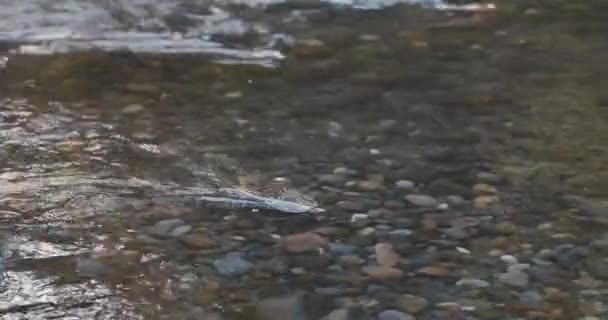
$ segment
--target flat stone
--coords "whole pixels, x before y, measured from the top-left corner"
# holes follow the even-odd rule
[[[307,232],[308,233],[293,234],[288,236],[283,240],[283,244],[285,248],[288,252],[296,253],[316,251],[321,248],[327,245],[328,243],[327,239],[315,233]]]
[[[177,227],[184,224],[184,220],[176,218],[172,219],[168,219],[159,221],[152,226],[149,231],[151,235],[159,237],[167,237],[172,230]]]
[[[429,302],[425,298],[413,295],[406,294],[404,295],[397,296],[394,302],[396,307],[405,312],[411,314],[415,314],[420,312],[425,309],[429,306]]]
[[[320,320],[350,320],[350,317],[348,309],[337,309],[335,310],[334,310]]]
[[[409,190],[413,190],[415,186],[415,184],[413,181],[407,180],[399,180],[395,182],[395,186],[400,189]]]
[[[331,253],[338,255],[349,255],[353,254],[359,250],[359,247],[354,245],[350,245],[342,244],[331,243],[330,245],[329,243],[329,249]]]
[[[375,253],[377,262],[381,265],[387,267],[391,267],[395,266],[399,262],[400,258],[398,254],[394,250],[392,245],[388,243],[380,243],[375,246]]]
[[[464,198],[460,196],[456,195],[449,195],[451,196],[447,196],[446,199],[447,203],[453,207],[457,207],[456,208],[463,206],[466,202]]]
[[[441,277],[446,276],[450,274],[449,270],[443,267],[437,266],[427,266],[417,270],[418,273],[432,276],[436,276]]]
[[[473,278],[464,278],[459,280],[456,284],[458,286],[470,287],[481,288],[486,288],[490,286],[489,282],[484,280]]]
[[[181,237],[179,241],[191,247],[198,249],[209,249],[217,247],[217,242],[204,234],[196,233],[198,234],[191,234]]]
[[[241,255],[238,253],[229,253],[222,259],[214,260],[213,264],[218,272],[222,275],[227,276],[242,276],[248,273],[253,269],[253,265],[249,262],[241,258]]]
[[[406,229],[395,229],[397,230],[393,230],[388,233],[392,238],[406,238],[410,236],[414,233],[412,230]]]
[[[483,196],[478,196],[474,198],[473,202],[473,206],[476,208],[481,209],[486,209],[490,206],[498,202],[499,198],[497,196],[493,195],[481,195]]]
[[[143,105],[139,104],[131,104],[127,106],[122,110],[122,113],[127,114],[136,114],[141,112],[145,109]]]
[[[503,283],[511,286],[520,287],[526,287],[529,283],[529,279],[528,275],[522,272],[508,272],[499,275],[498,280]]]
[[[385,310],[378,314],[378,320],[414,320],[416,319],[412,316],[407,314],[396,310]]]
[[[438,205],[438,201],[433,198],[429,196],[424,195],[420,195],[410,194],[406,196],[405,197],[405,201],[406,200],[412,204],[417,206],[426,207],[434,207]]]
[[[173,229],[169,234],[169,236],[174,237],[179,237],[184,235],[188,233],[192,230],[192,227],[189,225],[182,225]]]

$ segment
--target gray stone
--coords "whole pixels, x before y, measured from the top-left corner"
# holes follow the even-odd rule
[[[189,225],[182,225],[173,229],[169,234],[170,236],[175,237],[180,237],[186,234],[192,230],[192,227]]]
[[[413,190],[415,186],[415,183],[409,180],[400,180],[395,182],[395,186],[400,189],[409,190]]]
[[[241,258],[241,255],[238,253],[229,253],[222,259],[214,260],[213,264],[217,270],[221,275],[228,276],[242,276],[248,273],[252,270],[253,266],[251,263]]]
[[[453,207],[457,207],[456,208],[463,206],[466,202],[464,198],[460,196],[456,195],[451,195],[447,197],[446,198],[446,202]]]
[[[473,287],[478,288],[486,288],[490,286],[490,283],[484,280],[473,278],[463,278],[456,283],[457,286]]]
[[[355,253],[355,252],[359,250],[358,246],[353,245],[339,244],[333,243],[329,245],[329,248],[330,252],[336,255],[351,255]]]
[[[378,320],[415,320],[415,317],[412,316],[402,312],[395,310],[386,310],[378,314]]]
[[[152,235],[160,237],[164,237],[168,236],[171,231],[175,228],[186,223],[181,219],[175,218],[173,219],[168,219],[159,221],[151,227],[150,232]]]
[[[518,287],[526,287],[529,283],[529,279],[528,275],[522,272],[521,272],[513,271],[515,272],[510,272],[504,273],[499,275],[498,280],[503,283],[511,286]]]
[[[393,230],[388,233],[389,235],[390,236],[394,238],[406,238],[410,236],[414,233],[412,230],[406,229],[395,229],[397,230]]]
[[[412,204],[423,207],[434,207],[438,205],[438,202],[433,198],[429,196],[424,195],[420,195],[410,194],[406,196],[405,195],[405,199]]]

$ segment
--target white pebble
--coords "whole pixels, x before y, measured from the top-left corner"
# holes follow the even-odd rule
[[[368,219],[368,215],[366,214],[360,213],[356,213],[351,216],[351,222],[355,222],[360,220],[364,220]]]
[[[467,254],[468,255],[472,253],[468,250],[468,249],[460,247],[457,247],[456,250],[461,253],[463,254]]]
[[[513,265],[518,263],[518,259],[515,256],[511,255],[502,255],[500,258],[503,262],[509,265]]]

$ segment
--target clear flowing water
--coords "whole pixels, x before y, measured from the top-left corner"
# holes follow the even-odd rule
[[[608,314],[608,233],[608,195],[606,79],[608,43],[605,32],[606,5],[602,2],[499,1],[491,5],[422,1],[0,1],[0,300],[0,319],[249,319],[292,320],[345,319],[600,319]],[[301,206],[324,209],[299,214]]]

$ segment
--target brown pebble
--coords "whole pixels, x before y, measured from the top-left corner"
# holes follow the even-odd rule
[[[393,246],[389,243],[378,243],[375,247],[375,253],[377,262],[381,265],[387,267],[394,267],[399,262],[400,258],[398,254],[394,251]]]
[[[296,253],[305,252],[316,251],[321,248],[328,244],[328,240],[318,234],[310,232],[305,233],[295,234],[287,236],[283,241],[283,245],[288,252]]]
[[[390,280],[402,278],[405,274],[400,270],[392,267],[376,266],[367,266],[362,268],[362,272],[374,279],[381,280]]]
[[[208,249],[216,247],[217,245],[216,241],[203,234],[189,234],[179,239],[179,241],[191,247],[199,249]]]
[[[450,271],[447,269],[443,267],[437,266],[427,266],[418,270],[417,272],[423,274],[432,276],[436,276],[440,277],[449,275]]]

